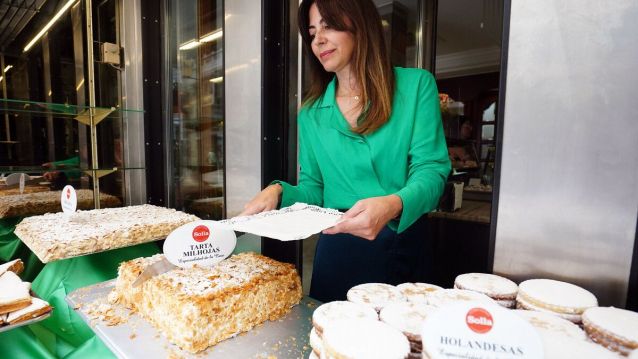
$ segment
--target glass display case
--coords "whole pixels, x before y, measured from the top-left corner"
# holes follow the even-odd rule
[[[66,183],[80,189],[94,189],[94,208],[100,208],[99,193],[109,193],[125,201],[124,171],[144,171],[142,164],[127,164],[125,133],[129,121],[143,121],[142,110],[124,108],[121,79],[124,67],[120,58],[119,33],[119,2],[112,0],[95,3],[85,0],[56,8],[52,7],[43,10],[24,32],[33,35],[45,19],[55,18],[41,37],[35,37],[30,46],[22,47],[25,36],[18,36],[6,46],[0,58],[1,73],[0,120],[0,193],[14,193],[17,189],[3,184],[1,179],[13,173],[25,173],[29,178],[26,191],[32,191],[36,186],[41,190],[60,190]]]

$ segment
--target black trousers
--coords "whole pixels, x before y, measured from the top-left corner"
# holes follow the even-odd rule
[[[395,285],[407,282],[430,282],[432,278],[432,241],[427,240],[429,234],[427,216],[425,215],[399,235],[386,226],[380,233],[375,240],[371,241],[348,234],[320,235],[315,254],[311,281],[310,296],[320,301],[325,302],[337,300],[345,300],[347,291],[353,286],[364,283],[384,283]]]

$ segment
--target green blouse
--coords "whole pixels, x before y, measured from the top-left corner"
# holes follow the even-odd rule
[[[323,96],[313,104],[302,108],[298,116],[299,156],[300,173],[297,187],[280,181],[283,189],[281,207],[300,202],[331,208],[342,209],[351,208],[357,201],[365,198],[395,194],[403,200],[403,210],[399,219],[389,223],[390,228],[399,232],[404,231],[421,216],[436,207],[451,168],[441,121],[437,87],[433,76],[425,70],[409,68],[395,68],[396,86],[391,116],[387,123],[370,135],[360,135],[352,132],[335,101],[335,78],[330,82]]]

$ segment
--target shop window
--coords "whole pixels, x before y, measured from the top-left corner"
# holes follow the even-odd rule
[[[195,214],[204,219],[221,219],[223,214],[224,178],[224,99],[223,29],[224,14],[222,1],[172,0],[168,4],[171,15],[166,33],[169,34],[169,60],[170,82],[172,93],[172,129],[171,127],[173,168],[170,187],[174,196],[173,207]]]

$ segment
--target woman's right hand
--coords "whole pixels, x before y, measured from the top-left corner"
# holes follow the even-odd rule
[[[276,209],[278,205],[281,194],[283,190],[281,185],[277,184],[272,184],[267,187],[263,190],[244,206],[244,211],[238,215],[241,216],[245,216],[263,212]]]

